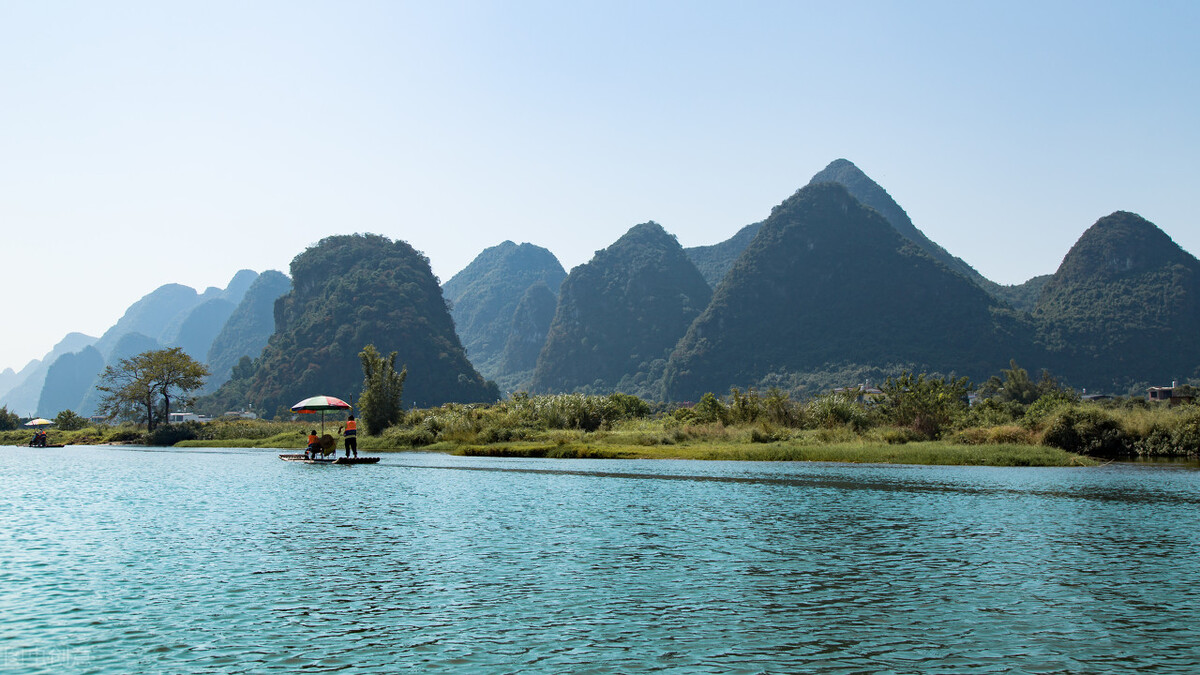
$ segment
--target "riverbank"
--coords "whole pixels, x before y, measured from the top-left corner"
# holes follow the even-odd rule
[[[615,459],[661,459],[853,463],[1043,467],[1098,466],[1097,460],[1050,447],[1012,444],[986,445],[965,445],[939,441],[929,441],[892,445],[883,443],[851,442],[822,445],[802,445],[785,442],[761,444],[703,444],[653,447],[605,444],[535,444],[523,443],[439,448],[451,454],[469,456]]]
[[[369,454],[417,451],[461,456],[578,459],[651,459],[803,462],[837,462],[841,463],[1037,467],[1084,467],[1100,464],[1097,460],[1047,446],[1016,444],[969,445],[944,441],[930,441],[892,444],[862,440],[819,443],[789,441],[765,443],[703,441],[670,445],[645,445],[604,434],[582,434],[578,439],[564,440],[483,444],[440,442],[418,448],[393,443],[386,437],[366,437],[359,440],[360,453]],[[301,445],[296,434],[288,433],[265,438],[238,438],[181,441],[175,448],[254,448],[298,451]],[[93,445],[128,445],[128,442],[99,443]],[[339,442],[339,455],[345,452]]]

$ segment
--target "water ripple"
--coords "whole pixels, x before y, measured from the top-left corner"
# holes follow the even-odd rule
[[[373,467],[319,467],[280,462],[270,452],[239,450],[204,452],[87,448],[0,449],[0,627],[0,671],[17,673],[230,672],[660,672],[762,673],[812,671],[837,673],[1196,672],[1200,647],[1192,636],[1200,605],[1190,574],[1200,553],[1200,472],[1115,465],[1092,469],[1010,469],[703,462],[518,460],[398,454]]]

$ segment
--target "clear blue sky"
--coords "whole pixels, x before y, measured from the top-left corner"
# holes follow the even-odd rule
[[[1200,182],[1200,2],[521,2],[0,2],[0,201],[11,320],[0,341],[0,366],[18,369],[73,330],[99,336],[134,301],[164,283],[222,287],[240,268],[285,270],[293,256],[328,235],[371,231],[407,241],[426,254],[444,282],[483,249],[509,238],[550,248],[567,268],[583,263],[635,224],[655,219],[687,246],[715,243],[762,217],[833,159],[847,157],[888,190],[929,237],[997,282],[1012,283],[1053,271],[1080,234],[1099,218],[1121,208],[1145,215],[1193,254],[1200,252],[1194,193]]]

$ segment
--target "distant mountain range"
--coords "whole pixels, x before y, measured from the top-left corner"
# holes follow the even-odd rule
[[[275,295],[266,298],[247,292],[259,286],[259,274],[248,269],[236,273],[225,289],[208,288],[202,294],[187,286],[169,284],[159,287],[130,306],[119,320],[98,339],[78,334],[69,335],[47,356],[16,375],[18,384],[0,397],[0,404],[19,414],[52,417],[67,408],[83,415],[95,414],[99,401],[99,393],[95,388],[105,367],[143,351],[178,346],[198,361],[205,362],[212,346],[221,331],[234,326],[244,300],[269,306],[291,285],[279,272],[267,272],[267,278],[275,282],[266,293]],[[247,338],[247,355],[256,356],[273,330],[273,322],[257,328],[259,335]]]
[[[468,266],[442,285],[442,291],[449,305],[455,327],[469,358],[484,376],[490,379],[501,380],[523,370],[523,364],[504,357],[512,329],[513,318],[518,306],[533,286],[545,287],[555,298],[566,273],[557,258],[548,250],[528,243],[516,244],[510,240],[481,252]]]
[[[355,396],[362,385],[356,355],[369,341],[385,354],[394,349],[410,370],[404,399],[409,404],[488,400],[503,391],[629,393],[681,402],[736,387],[779,387],[799,396],[884,377],[908,369],[983,379],[1016,360],[1031,372],[1047,368],[1073,386],[1114,393],[1200,377],[1200,262],[1152,223],[1132,213],[1118,212],[1099,219],[1067,253],[1057,271],[1010,287],[994,283],[926,237],[887,192],[849,161],[836,159],[762,221],[741,227],[725,242],[685,249],[656,222],[636,226],[591,260],[567,273],[550,251],[529,243],[504,242],[488,248],[440,288],[423,257],[406,244],[370,235],[333,236],[295,257],[290,278],[278,272],[239,272],[225,289],[196,290],[169,283],[139,300],[99,339],[71,333],[42,360],[0,374],[0,403],[17,413],[51,416],[68,407],[86,415],[95,407],[95,377],[104,365],[149,348],[178,346],[213,369],[205,405],[279,407],[316,392]]]

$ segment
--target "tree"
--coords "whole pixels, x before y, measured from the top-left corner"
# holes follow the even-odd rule
[[[1012,401],[1025,404],[1031,403],[1039,397],[1038,388],[1025,369],[1020,367],[1015,360],[1010,360],[1010,368],[1001,370],[1001,376],[992,376],[980,390],[986,398],[996,398],[1002,402]]]
[[[993,398],[1002,403],[1014,402],[1026,405],[1031,404],[1043,396],[1063,393],[1069,391],[1047,370],[1042,370],[1040,379],[1035,383],[1026,370],[1018,365],[1015,360],[1010,360],[1010,369],[1002,369],[999,376],[993,375],[980,388],[980,394],[985,398]]]
[[[907,371],[896,377],[889,377],[881,389],[885,395],[885,410],[892,422],[900,426],[907,427],[931,439],[940,437],[942,429],[950,424],[956,414],[963,412],[967,407],[965,401],[971,384],[967,378],[953,379],[926,378],[924,374],[914,376]]]
[[[179,347],[151,352],[153,359],[152,371],[158,382],[158,389],[163,401],[163,417],[169,420],[170,407],[173,392],[178,392],[177,402],[185,405],[191,401],[189,394],[203,386],[204,379],[209,373],[207,367],[193,359]]]
[[[64,431],[75,431],[83,428],[87,425],[88,420],[69,409],[59,412],[54,419],[54,423],[57,428]]]
[[[110,419],[123,416],[143,420],[150,432],[161,422],[169,419],[171,400],[187,402],[189,393],[201,386],[208,373],[207,368],[177,348],[149,351],[122,360],[115,366],[106,366],[97,388],[103,393],[99,407],[101,413]],[[156,405],[161,398],[162,408],[156,411]]]
[[[18,428],[20,424],[20,419],[18,415],[9,411],[6,405],[0,408],[0,431],[14,430]]]
[[[404,382],[407,376],[406,367],[398,373],[394,367],[398,352],[393,351],[386,359],[379,353],[373,344],[367,344],[359,354],[364,374],[364,387],[359,397],[358,406],[367,435],[380,435],[383,430],[399,421],[402,413],[401,400]]]

